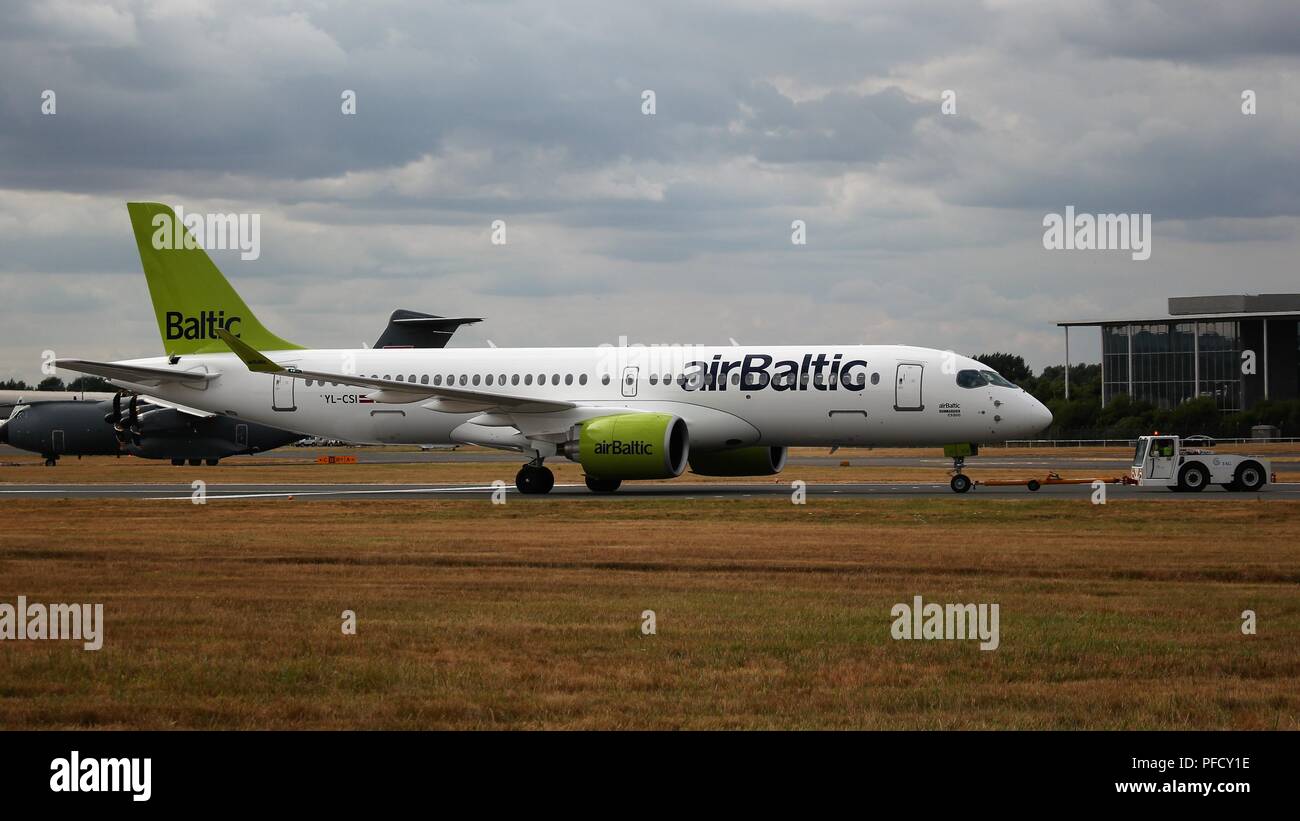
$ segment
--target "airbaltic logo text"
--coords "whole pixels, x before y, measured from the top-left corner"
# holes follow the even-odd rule
[[[70,640],[83,641],[83,650],[94,651],[101,649],[103,642],[103,604],[54,604],[28,603],[25,596],[18,596],[16,606],[7,602],[0,603],[0,640]]]
[[[216,329],[224,329],[234,336],[239,337],[238,327],[242,322],[242,317],[236,316],[226,317],[224,310],[216,311],[204,310],[196,316],[188,316],[176,311],[168,311],[165,315],[165,339],[170,340],[182,339],[193,340],[217,339]]]
[[[260,213],[231,213],[185,214],[182,206],[176,206],[174,218],[171,213],[163,212],[154,215],[151,221],[153,228],[152,245],[155,250],[205,249],[210,250],[239,249],[241,260],[254,260],[260,258]]]
[[[132,800],[138,802],[148,801],[151,796],[151,759],[125,758],[80,758],[79,751],[73,750],[68,758],[56,758],[51,761],[50,768],[53,773],[50,779],[50,789],[54,792],[124,792],[132,794]]]
[[[1066,207],[1064,216],[1049,212],[1043,219],[1043,247],[1048,250],[1129,250],[1134,261],[1145,261],[1151,257],[1151,214],[1076,214],[1073,205]]]
[[[806,354],[799,360],[774,361],[774,357],[766,354],[757,353],[746,355],[740,360],[723,360],[721,354],[716,354],[708,361],[697,360],[686,363],[685,371],[678,381],[684,390],[713,391],[727,391],[729,383],[745,391],[756,391],[770,388],[775,391],[805,391],[809,390],[834,391],[842,387],[847,390],[862,390],[867,382],[867,361],[860,360],[843,361],[843,353],[836,353],[829,358],[825,353]]]
[[[649,443],[642,441],[634,441],[624,442],[620,440],[598,442],[595,447],[595,455],[627,456],[653,455],[654,447]]]

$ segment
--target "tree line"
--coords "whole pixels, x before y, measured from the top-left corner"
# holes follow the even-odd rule
[[[1224,438],[1248,438],[1254,425],[1272,425],[1280,429],[1282,436],[1300,437],[1300,400],[1264,400],[1249,410],[1225,413],[1219,410],[1213,397],[1200,397],[1189,400],[1172,409],[1163,409],[1149,402],[1135,400],[1127,395],[1114,396],[1104,408],[1101,402],[1101,364],[1078,364],[1070,366],[1070,399],[1065,399],[1065,369],[1063,365],[1047,366],[1036,377],[1020,355],[996,352],[972,356],[1025,389],[1053,412],[1054,422],[1042,437],[1063,439],[1090,438],[1131,438],[1156,431],[1186,435],[1201,434]]]
[[[0,381],[0,390],[37,391],[105,392],[112,393],[119,389],[100,377],[82,376],[65,384],[61,379],[55,376],[49,376],[34,386],[20,379],[12,379]]]

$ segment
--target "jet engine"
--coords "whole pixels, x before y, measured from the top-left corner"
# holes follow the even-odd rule
[[[704,452],[692,451],[689,457],[689,464],[692,472],[699,475],[724,477],[737,476],[764,476],[777,474],[784,468],[787,458],[788,449],[783,447],[755,446],[750,447]]]
[[[628,413],[592,418],[572,427],[569,440],[559,450],[564,456],[581,464],[589,476],[608,480],[639,479],[663,479],[677,477],[685,470],[689,455],[689,439],[686,422],[678,416],[658,413]]]

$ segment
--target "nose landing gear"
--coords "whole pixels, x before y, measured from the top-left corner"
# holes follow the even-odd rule
[[[949,484],[952,491],[959,494],[968,492],[973,487],[973,481],[963,473],[964,461],[967,456],[973,456],[979,454],[976,446],[968,444],[948,445],[944,448],[944,455],[953,459],[952,477]]]
[[[969,477],[962,473],[958,472],[953,475],[950,481],[950,488],[957,493],[966,493],[972,488],[972,481]],[[955,470],[960,470],[960,467],[956,467]]]

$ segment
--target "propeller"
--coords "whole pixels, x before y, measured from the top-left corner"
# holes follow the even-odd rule
[[[117,438],[120,445],[125,445],[132,441],[137,446],[141,444],[140,430],[140,421],[138,409],[138,395],[131,394],[125,419],[122,414],[121,401],[122,393],[114,395],[112,412],[106,416],[106,420],[112,423]]]
[[[121,418],[121,402],[122,392],[114,393],[113,400],[112,411],[104,417],[104,421],[108,423],[112,424],[116,427]]]
[[[138,395],[133,394],[130,400],[128,408],[128,427],[132,441],[138,447],[141,443],[141,433],[140,418],[138,410]]]

